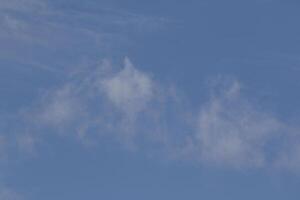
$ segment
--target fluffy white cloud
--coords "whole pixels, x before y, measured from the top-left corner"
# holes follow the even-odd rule
[[[86,137],[89,137],[90,130],[99,135],[108,134],[116,136],[123,143],[132,143],[135,136],[142,135],[145,131],[144,127],[137,135],[141,119],[145,120],[145,115],[149,115],[153,111],[151,105],[157,100],[156,91],[157,84],[147,74],[136,69],[129,59],[125,58],[123,67],[118,70],[114,70],[114,66],[106,60],[98,66],[83,71],[79,70],[71,76],[69,80],[61,87],[47,92],[40,98],[37,106],[25,116],[30,116],[31,120],[40,128],[50,128],[56,132],[60,132],[76,134],[81,140],[85,141]]]
[[[108,98],[116,107],[124,112],[129,115],[134,115],[139,112],[143,110],[152,99],[154,94],[154,84],[150,77],[144,73],[137,70],[127,57],[124,62],[124,68],[119,72],[111,77],[105,79],[100,82],[101,86],[100,86],[104,91]]]
[[[270,163],[266,163],[268,158],[267,147],[268,142],[278,137],[279,131],[281,131],[283,126],[276,118],[260,110],[244,98],[242,96],[240,92],[240,83],[236,81],[227,88],[211,98],[208,103],[203,105],[197,120],[197,129],[189,144],[188,148],[205,163],[220,165],[239,168],[242,167],[262,167]]]
[[[148,74],[139,70],[126,58],[122,67],[118,71],[111,63],[104,61],[99,66],[77,70],[61,87],[47,92],[43,95],[25,117],[29,117],[34,124],[27,124],[27,129],[33,133],[40,131],[45,132],[59,132],[70,133],[85,143],[89,141],[98,142],[102,136],[114,138],[126,145],[143,141],[139,145],[148,150],[155,152],[159,149],[168,153],[170,157],[185,158],[191,158],[204,164],[241,168],[278,167],[288,169],[299,169],[300,165],[299,135],[295,134],[298,128],[278,119],[273,115],[260,108],[256,103],[252,103],[241,91],[241,85],[238,81],[234,81],[227,87],[223,87],[227,83],[221,81],[222,89],[215,92],[207,102],[200,105],[193,105],[189,108],[184,107],[183,102],[177,99],[180,92],[175,89],[169,90],[164,86],[158,83]],[[37,140],[32,133],[29,137],[17,137],[19,148],[30,151],[34,150]],[[194,115],[190,113],[198,113]]]

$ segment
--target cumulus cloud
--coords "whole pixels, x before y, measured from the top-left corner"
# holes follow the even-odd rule
[[[244,168],[276,168],[294,170],[299,168],[299,150],[300,138],[297,132],[298,128],[275,117],[275,115],[263,109],[257,103],[251,102],[243,92],[243,87],[239,81],[229,81],[220,80],[218,85],[211,88],[211,95],[207,102],[196,105],[185,106],[179,95],[180,91],[173,87],[169,87],[160,83],[151,75],[138,69],[129,58],[125,58],[122,66],[117,66],[106,60],[94,66],[80,68],[72,73],[61,86],[46,91],[40,97],[23,115],[26,119],[25,123],[27,130],[31,134],[18,137],[17,146],[24,151],[32,152],[36,148],[36,144],[42,140],[36,139],[37,133],[42,132],[46,133],[53,132],[76,137],[83,144],[100,142],[103,137],[111,138],[126,146],[138,146],[150,153],[160,151],[158,154],[165,154],[169,157],[195,161],[205,164],[243,169]],[[186,100],[188,96],[182,95]]]
[[[112,77],[104,79],[101,83],[101,87],[104,91],[110,101],[119,109],[123,111],[128,115],[134,115],[139,112],[143,110],[152,99],[154,94],[154,84],[150,77],[144,73],[136,70],[130,60],[127,57],[124,62],[124,68],[119,72]]]
[[[261,167],[265,165],[268,158],[266,156],[266,146],[270,140],[277,137],[282,127],[282,123],[268,113],[261,111],[255,106],[242,97],[240,91],[240,83],[235,81],[230,87],[221,92],[221,94],[212,97],[208,103],[203,106],[198,117],[197,131],[196,131],[194,140],[199,151],[200,156],[203,161],[221,165],[225,165],[235,167]]]
[[[239,81],[228,81],[221,79],[218,84],[211,87],[211,97],[204,103],[200,104],[200,108],[194,116],[194,129],[183,138],[183,144],[171,147],[174,155],[171,157],[183,160],[188,160],[205,165],[237,169],[267,169],[299,172],[300,162],[300,155],[299,146],[300,142],[299,127],[286,121],[281,120],[272,113],[264,109],[258,104],[253,102],[242,92],[243,87]]]
[[[69,80],[64,83],[64,85],[55,89],[45,92],[38,101],[36,106],[29,110],[25,115],[32,122],[38,127],[42,129],[47,127],[55,132],[72,133],[78,136],[81,140],[85,140],[89,135],[91,129],[99,135],[116,135],[130,143],[138,133],[141,121],[146,121],[147,115],[149,119],[154,103],[158,100],[158,96],[156,96],[158,84],[146,73],[137,70],[128,58],[125,58],[124,65],[121,69],[115,70],[111,63],[104,61],[98,66],[83,71],[79,70],[71,76]]]
[[[42,98],[42,107],[38,108],[37,122],[58,129],[63,126],[65,132],[75,133],[82,141],[96,133],[100,137],[104,135],[114,138],[126,145],[136,143],[138,138],[145,138],[150,145],[157,145],[166,150],[174,157],[188,156],[205,163],[221,166],[239,168],[264,167],[273,165],[273,162],[277,162],[279,152],[271,152],[269,145],[280,138],[284,132],[287,136],[291,133],[285,124],[269,113],[261,109],[242,95],[240,82],[236,81],[231,82],[217,91],[215,89],[208,102],[200,105],[200,110],[194,115],[194,119],[186,120],[188,111],[183,109],[182,101],[176,102],[177,96],[174,87],[172,95],[167,93],[167,87],[159,84],[148,74],[137,69],[127,57],[122,68],[118,70],[109,62],[105,61],[94,69],[80,71],[68,81],[64,86],[49,93]],[[221,81],[220,86],[226,83]]]

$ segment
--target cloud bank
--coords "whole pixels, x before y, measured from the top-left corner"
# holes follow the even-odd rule
[[[130,149],[142,150],[148,152],[156,152],[172,159],[190,160],[199,164],[242,169],[247,168],[276,168],[297,171],[300,167],[300,145],[299,127],[277,118],[274,114],[261,108],[256,102],[252,102],[243,92],[243,84],[236,80],[228,81],[220,78],[217,85],[210,87],[211,95],[207,102],[192,105],[182,91],[158,81],[153,74],[139,70],[127,57],[121,67],[104,59],[100,64],[91,60],[117,44],[118,47],[140,31],[158,30],[169,21],[163,18],[152,17],[105,8],[96,13],[78,9],[63,10],[53,2],[42,0],[0,0],[0,57],[4,60],[13,60],[17,65],[26,63],[31,66],[53,72],[68,72],[64,82],[46,90],[39,97],[13,117],[1,116],[0,154],[3,158],[11,148],[23,152],[34,152],[47,134],[57,135],[76,139],[86,145],[100,143],[103,137],[109,138]],[[82,67],[76,67],[77,63],[82,63]],[[13,44],[14,48],[6,48]],[[210,95],[202,93],[204,97]],[[85,55],[88,61],[83,58]]]
[[[156,80],[154,76],[139,70],[132,63],[129,58],[125,58],[122,67],[117,66],[106,60],[96,66],[92,66],[75,71],[63,85],[44,92],[36,102],[21,115],[26,119],[24,123],[33,134],[18,139],[19,148],[33,151],[40,140],[35,139],[36,136],[43,138],[43,134],[51,134],[76,138],[81,144],[94,144],[101,143],[102,138],[109,138],[127,148],[149,152],[155,152],[167,158],[199,163],[203,165],[207,165],[237,169],[263,169],[267,168],[278,169],[286,169],[294,171],[299,170],[299,144],[300,138],[297,133],[298,128],[279,119],[273,114],[264,110],[256,103],[252,102],[243,93],[243,86],[239,81],[222,79],[218,80],[216,85],[210,87],[210,96],[204,104],[186,106],[180,95],[181,92]]]

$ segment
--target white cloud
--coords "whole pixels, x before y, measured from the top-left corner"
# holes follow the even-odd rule
[[[103,61],[100,65],[95,68],[82,70],[77,70],[63,86],[53,90],[47,91],[38,101],[37,105],[24,115],[32,121],[36,125],[34,126],[42,129],[47,128],[55,132],[71,133],[75,135],[86,144],[89,136],[96,134],[94,133],[89,134],[91,129],[99,135],[111,135],[124,143],[132,144],[140,126],[139,121],[153,111],[151,105],[157,100],[156,93],[157,84],[147,74],[137,70],[127,57],[121,70],[115,71],[113,66],[107,61]]]
[[[109,78],[107,78],[101,81],[101,87],[104,91],[108,98],[116,107],[124,112],[128,115],[134,115],[143,110],[151,100],[154,94],[154,84],[150,77],[144,73],[137,70],[127,57],[124,62],[124,67],[121,71]]]
[[[130,58],[125,58],[123,68],[117,72],[108,74],[97,80],[97,86],[100,90],[103,100],[107,102],[108,112],[112,113],[110,119],[104,120],[105,126],[109,126],[111,131],[115,133],[118,140],[130,148],[135,148],[136,144],[134,141],[138,138],[147,137],[152,128],[150,124],[154,125],[153,116],[155,112],[157,112],[157,106],[160,97],[159,90],[162,88],[152,79],[150,75],[136,69],[129,59]],[[156,133],[152,133],[153,136]]]
[[[191,158],[204,164],[237,168],[267,168],[278,167],[293,170],[300,167],[298,142],[300,138],[296,133],[297,127],[284,122],[251,101],[243,94],[241,85],[238,81],[234,81],[226,87],[226,82],[220,81],[221,89],[213,93],[208,101],[199,105],[192,105],[189,109],[180,101],[177,89],[169,90],[166,86],[159,84],[150,74],[138,70],[127,57],[121,69],[116,70],[114,65],[105,60],[99,66],[95,66],[82,68],[71,75],[61,87],[46,92],[24,117],[29,116],[34,123],[26,125],[32,133],[40,131],[45,132],[63,132],[76,137],[84,143],[97,143],[103,136],[115,139],[126,145],[136,144],[150,152],[165,151],[173,158]],[[19,147],[30,151],[34,150],[37,140],[33,134],[28,137],[19,137],[18,142]],[[194,112],[198,113],[196,115],[190,114]]]
[[[208,103],[203,105],[197,121],[197,129],[187,148],[194,153],[196,157],[200,157],[203,163],[208,163],[221,166],[226,166],[238,168],[245,167],[263,167],[267,164],[267,143],[271,140],[278,137],[279,132],[282,128],[282,124],[275,118],[265,112],[259,110],[255,105],[251,103],[241,96],[239,82],[233,82],[231,86],[223,91],[219,94],[213,96]]]
[[[83,107],[84,105],[80,103],[80,98],[74,94],[74,90],[73,86],[69,85],[65,85],[65,86],[55,91],[45,95],[42,99],[42,105],[36,116],[38,121],[44,124],[59,127],[68,125],[78,118],[83,112]]]

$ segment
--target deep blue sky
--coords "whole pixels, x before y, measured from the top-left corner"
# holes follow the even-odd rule
[[[150,1],[142,0],[0,0],[0,185],[0,200],[35,200],[123,199],[192,199],[292,199],[299,199],[300,145],[299,125],[300,113],[299,77],[300,73],[300,4],[293,0],[222,0],[154,0]]]

